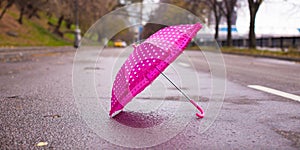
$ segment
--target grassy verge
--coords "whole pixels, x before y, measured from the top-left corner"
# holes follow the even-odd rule
[[[296,60],[300,61],[300,51],[299,51],[292,49],[289,50],[284,52],[282,51],[276,51],[266,50],[248,49],[241,49],[230,47],[224,47],[220,49],[222,50],[221,51],[225,53],[238,54],[254,56],[261,57],[265,57],[278,58],[285,59]]]
[[[11,7],[0,21],[0,30],[1,28],[0,37],[0,47],[4,47],[27,46],[61,46],[72,45],[72,41],[74,37],[73,35],[69,33],[65,34],[64,38],[58,36],[52,33],[53,30],[52,27],[47,24],[49,18],[44,14],[40,14],[40,19],[35,18],[29,19],[26,17],[23,18],[23,23],[22,25],[17,22],[19,15],[18,11],[15,7]],[[63,31],[67,30],[64,24],[61,29]],[[13,36],[10,34],[14,34]]]
[[[70,43],[64,39],[56,35],[55,35],[40,25],[34,22],[28,22],[28,26],[32,27],[31,34],[28,36],[27,37],[31,42],[30,46],[34,45],[39,46],[59,46],[70,45]]]
[[[243,55],[258,57],[263,57],[276,58],[280,59],[289,60],[300,61],[300,51],[295,49],[289,49],[289,50],[284,52],[282,51],[261,50],[255,49],[250,49],[246,48],[244,49],[233,47],[222,47],[220,49],[222,53],[232,54]],[[215,51],[213,47],[204,47],[206,48],[202,48],[201,50],[214,51]],[[190,48],[187,49],[196,50],[200,50],[198,47],[192,47]]]

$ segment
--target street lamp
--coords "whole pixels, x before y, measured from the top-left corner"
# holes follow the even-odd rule
[[[79,23],[78,8],[78,0],[75,0],[75,23],[76,27],[74,32],[75,36],[74,45],[75,48],[79,48],[80,46],[81,35],[81,31],[79,27]]]
[[[141,0],[140,7],[140,24],[138,28],[138,41],[140,42],[142,40],[142,36],[143,24],[143,0]]]

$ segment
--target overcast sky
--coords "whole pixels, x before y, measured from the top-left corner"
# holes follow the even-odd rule
[[[300,27],[300,0],[265,0],[261,5],[257,14],[256,19],[256,34],[270,34],[275,35],[273,34],[286,35],[300,35],[300,32],[296,29]],[[249,29],[249,24],[250,20],[249,15],[249,10],[247,2],[241,4],[241,7],[237,10],[238,15],[236,25],[239,33],[243,34],[248,33]]]

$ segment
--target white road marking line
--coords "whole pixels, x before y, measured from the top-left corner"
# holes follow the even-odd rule
[[[186,63],[180,62],[177,64],[180,65],[184,67],[190,67],[190,65]]]
[[[270,88],[258,85],[248,85],[249,88],[251,88],[262,91],[276,95],[290,99],[300,102],[300,96],[292,94],[285,92]]]

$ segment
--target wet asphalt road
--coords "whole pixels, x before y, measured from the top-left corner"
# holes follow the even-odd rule
[[[72,80],[72,73],[74,53],[70,52],[35,55],[25,59],[19,59],[15,62],[6,62],[0,63],[0,103],[0,149],[37,149],[39,141],[48,143],[40,148],[53,149],[124,149],[128,147],[143,147],[135,145],[150,145],[149,149],[300,149],[300,103],[289,99],[249,88],[248,85],[258,85],[272,88],[300,96],[300,63],[271,59],[223,54],[226,66],[226,90],[224,102],[212,125],[206,130],[200,130],[205,120],[193,119],[195,110],[191,107],[186,106],[179,93],[161,79],[148,90],[139,96],[136,101],[140,100],[142,106],[151,105],[158,109],[152,112],[150,108],[138,108],[134,105],[129,105],[127,111],[120,114],[114,119],[110,119],[106,116],[97,112],[88,117],[102,121],[103,127],[85,120],[86,116],[82,114],[83,107],[78,108],[76,103],[91,109],[95,109],[87,103],[93,104],[92,95],[90,103],[85,96],[85,101],[78,102],[74,97],[77,93],[73,93]],[[115,58],[120,57],[121,49],[110,49],[101,54],[103,58],[97,66],[85,60],[80,60],[83,65],[81,69],[83,75],[93,72],[98,78],[95,83],[99,92],[97,96],[101,99],[106,99],[110,94],[100,92],[111,89],[106,87],[106,82],[111,82],[110,72],[115,72],[116,70],[111,71],[111,66]],[[191,97],[199,96],[200,104],[206,108],[209,103],[211,86],[210,82],[211,78],[209,65],[201,52],[187,51],[186,54],[194,65],[199,79],[201,92],[190,90]],[[169,119],[173,117],[177,124],[158,132],[151,127],[168,127]],[[188,64],[174,62],[179,66],[175,72],[189,71]],[[172,114],[173,107],[177,104],[189,109],[179,109],[179,114]],[[193,86],[191,79],[183,89],[188,90],[189,86]],[[170,129],[175,129],[174,135],[168,134]],[[166,140],[161,143],[155,140],[146,141],[150,139]],[[119,136],[126,133],[135,135]],[[171,69],[168,75],[173,76]],[[130,142],[124,144],[121,140]],[[162,91],[163,86],[168,90]],[[148,134],[151,138],[144,137]],[[144,132],[148,133],[138,135]],[[128,143],[133,141],[137,143]]]

